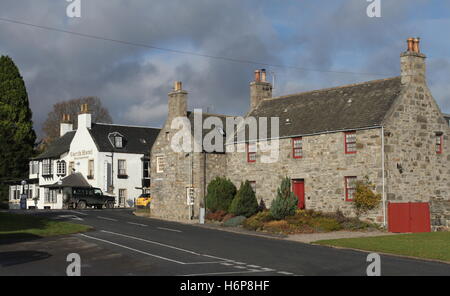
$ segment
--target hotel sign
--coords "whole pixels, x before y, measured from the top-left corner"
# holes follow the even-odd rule
[[[82,158],[84,158],[93,155],[93,150],[80,150],[82,151],[72,152],[71,151],[70,156],[77,159]]]

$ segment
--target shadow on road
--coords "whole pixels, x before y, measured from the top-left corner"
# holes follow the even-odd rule
[[[23,264],[35,261],[43,260],[48,258],[52,256],[51,254],[45,252],[35,251],[29,250],[31,251],[18,251],[4,252],[0,252],[0,264],[2,267],[6,267],[16,265]]]
[[[37,240],[42,238],[43,237],[37,235],[25,233],[10,233],[8,234],[0,234],[0,245],[12,244],[16,243],[32,241]]]

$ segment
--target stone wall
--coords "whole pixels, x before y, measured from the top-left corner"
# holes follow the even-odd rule
[[[450,172],[449,135],[450,130],[428,88],[425,79],[425,56],[405,53],[402,57],[402,82],[404,86],[403,90],[385,121],[385,142],[387,182],[387,200],[399,202],[427,202],[433,199],[450,199]],[[442,154],[437,154],[435,149],[436,135],[442,131],[444,141]]]
[[[431,200],[430,203],[431,220],[431,224],[433,231],[449,231],[450,229],[450,200]]]
[[[263,199],[269,208],[276,196],[277,190],[283,178],[287,176],[292,179],[303,179],[305,183],[305,196],[306,208],[328,212],[333,212],[339,209],[347,215],[354,215],[352,203],[345,200],[345,176],[355,176],[363,179],[366,175],[376,186],[376,191],[382,194],[382,178],[381,129],[357,130],[357,154],[345,154],[344,139],[344,133],[340,132],[303,137],[303,158],[295,160],[292,156],[292,139],[280,139],[279,160],[273,163],[261,163],[262,152],[257,152],[257,161],[253,163],[247,163],[247,156],[245,152],[227,153],[227,175],[238,188],[241,182],[247,180],[256,182],[256,195],[258,200]],[[379,222],[383,221],[381,204],[380,207],[367,216],[370,220]],[[241,143],[239,149],[245,149]]]

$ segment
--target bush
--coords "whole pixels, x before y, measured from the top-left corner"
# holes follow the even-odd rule
[[[265,230],[272,233],[282,233],[287,234],[292,232],[292,229],[288,222],[284,220],[279,220],[281,221],[271,221],[264,224],[264,230]]]
[[[246,217],[244,216],[236,216],[238,217],[234,217],[223,223],[223,226],[228,227],[236,227],[242,224],[246,219]]]
[[[277,191],[277,197],[272,203],[270,210],[273,217],[278,220],[281,220],[288,216],[291,216],[295,214],[297,209],[298,199],[295,195],[291,190],[291,183],[290,179],[286,177],[283,180],[280,186]]]
[[[263,199],[261,199],[261,200],[258,207],[258,212],[262,212],[267,210],[266,204],[265,203]]]
[[[222,222],[226,222],[232,218],[236,217],[232,214],[229,213],[227,214],[223,217]]]
[[[240,187],[238,191],[229,208],[229,212],[237,216],[241,216],[250,217],[258,211],[258,203],[256,199],[255,194],[249,182],[245,181]]]
[[[219,177],[217,177],[209,183],[207,188],[206,203],[207,208],[212,212],[223,211],[227,212],[234,197],[236,193],[236,188],[232,182],[228,179]]]
[[[355,209],[357,217],[360,217],[361,215],[366,213],[373,209],[377,208],[381,200],[381,194],[374,193],[375,185],[370,182],[367,175],[364,180],[356,181],[356,191],[353,198],[353,205]]]
[[[224,211],[218,210],[220,211],[213,212],[209,212],[206,216],[206,218],[207,220],[222,221],[227,214],[225,211]]]
[[[322,218],[315,218],[313,221],[313,227],[317,229],[317,231],[326,232],[336,231],[341,230],[343,229],[342,225],[337,221],[335,219],[324,217],[320,217]]]
[[[243,224],[244,228],[255,231],[256,230],[262,230],[264,226],[264,223],[274,220],[269,211],[264,211],[256,214],[247,219]]]

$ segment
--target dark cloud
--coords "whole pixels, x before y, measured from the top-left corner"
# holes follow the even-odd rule
[[[399,52],[404,49],[405,38],[411,35],[421,35],[430,46],[425,48],[430,51],[430,85],[444,111],[450,111],[450,105],[444,99],[449,90],[446,78],[450,73],[450,58],[445,50],[441,52],[434,50],[443,46],[433,32],[448,22],[448,16],[438,22],[427,16],[415,17],[413,8],[419,8],[434,16],[430,1],[420,0],[383,1],[383,19],[369,19],[364,12],[369,2],[364,0],[332,1],[293,1],[273,2],[266,1],[156,0],[149,1],[139,0],[82,0],[82,19],[68,19],[65,15],[66,1],[1,0],[0,17],[132,42],[232,58],[326,70],[330,69],[399,75]],[[257,65],[230,62],[172,53],[38,29],[0,22],[0,53],[12,56],[20,68],[26,82],[38,132],[52,105],[56,102],[82,96],[99,96],[108,108],[115,122],[157,126],[162,123],[166,112],[167,95],[175,80],[181,80],[189,93],[189,108],[209,107],[210,111],[244,115],[249,105],[248,84]],[[378,78],[381,76],[314,72],[272,67],[267,69],[276,73],[276,95]],[[445,46],[450,47],[450,41],[445,41]]]

